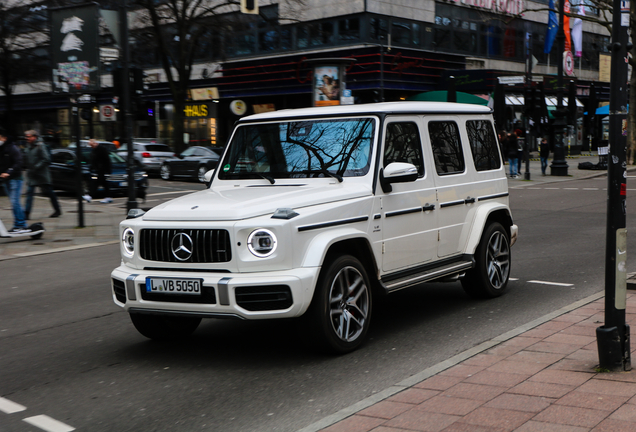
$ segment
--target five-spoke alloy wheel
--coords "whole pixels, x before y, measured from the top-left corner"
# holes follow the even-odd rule
[[[313,332],[321,346],[330,352],[343,353],[353,351],[361,345],[369,328],[372,308],[372,295],[366,270],[359,260],[352,256],[342,255],[330,261],[323,268],[309,315]]]
[[[462,280],[462,286],[469,295],[479,298],[493,298],[502,295],[505,291],[510,275],[511,261],[510,244],[508,232],[503,227],[500,223],[495,222],[488,225],[483,234],[479,244],[475,253],[475,268],[468,272]]]

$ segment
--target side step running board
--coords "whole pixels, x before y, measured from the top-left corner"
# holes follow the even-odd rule
[[[381,285],[387,293],[407,288],[422,283],[431,281],[455,274],[464,272],[474,266],[474,261],[456,261],[442,266],[429,269],[419,273],[410,274],[410,275],[388,281],[380,280]]]

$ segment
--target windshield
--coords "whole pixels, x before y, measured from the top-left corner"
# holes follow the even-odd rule
[[[308,120],[276,123],[250,124],[238,127],[230,144],[230,148],[223,160],[219,174],[219,179],[248,179],[266,176],[270,178],[299,178],[337,176],[346,177],[363,176],[369,171],[375,123],[373,118],[360,118],[356,119]]]

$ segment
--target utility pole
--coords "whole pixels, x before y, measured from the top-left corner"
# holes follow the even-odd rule
[[[612,79],[610,87],[609,128],[608,186],[605,285],[605,324],[596,329],[600,368],[612,371],[626,371],[631,370],[629,327],[626,323],[626,252],[627,241],[626,218],[626,180],[627,88],[628,84],[627,79],[628,32],[630,20],[630,0],[614,0],[613,5],[612,39],[611,44],[611,61]]]

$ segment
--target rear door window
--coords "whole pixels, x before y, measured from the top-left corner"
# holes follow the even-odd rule
[[[428,125],[429,136],[434,157],[437,174],[441,176],[446,175],[462,173],[465,171],[465,163],[459,131],[457,123],[453,121],[430,121]]]
[[[499,169],[501,166],[501,159],[492,123],[486,120],[470,120],[466,122],[466,128],[469,140],[470,147],[475,167],[477,171],[483,171]]]

